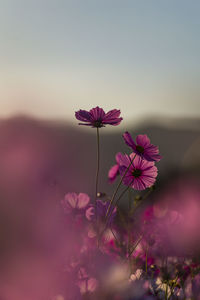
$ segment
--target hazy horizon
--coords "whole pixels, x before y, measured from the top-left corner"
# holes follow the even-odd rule
[[[120,108],[127,122],[138,121],[148,115],[162,115],[172,117],[200,117],[199,87],[200,75],[200,42],[199,38],[200,28],[200,22],[199,15],[200,3],[196,1],[136,1],[63,1],[0,0],[0,38],[1,42],[0,55],[1,68],[0,73],[0,89],[1,105],[0,116],[7,117],[14,114],[29,114],[40,118],[67,119],[73,121],[75,111],[81,109],[89,109],[98,105],[107,111],[113,108]]]

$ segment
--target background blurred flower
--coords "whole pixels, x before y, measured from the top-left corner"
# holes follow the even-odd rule
[[[75,194],[77,193],[67,193],[64,198],[65,199],[61,201],[62,207],[63,205],[64,210],[66,213],[70,213],[73,211],[77,210],[79,211],[87,208],[88,204],[89,204],[90,198],[87,194],[83,193]]]

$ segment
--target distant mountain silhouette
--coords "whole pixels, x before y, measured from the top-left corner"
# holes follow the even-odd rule
[[[60,194],[70,191],[83,191],[93,195],[96,169],[96,133],[95,129],[89,129],[83,126],[72,126],[68,123],[43,121],[21,116],[0,121],[0,186],[6,180],[16,186],[22,186],[28,182],[29,186],[33,193],[37,185],[46,187],[57,188]],[[175,119],[170,120],[166,119],[158,120],[149,119],[136,127],[126,129],[134,136],[141,134],[147,134],[153,143],[159,146],[160,152],[163,158],[158,164],[159,173],[159,177],[165,176],[173,170],[183,170],[186,168],[198,168],[200,161],[200,119],[183,120]],[[122,136],[123,132],[119,126],[107,131],[105,127],[100,130],[101,155],[100,182],[100,191],[111,192],[114,188],[107,183],[107,174],[109,169],[115,162],[115,154],[118,152],[129,153],[130,149],[125,145]],[[187,123],[190,125],[188,129],[186,127]]]

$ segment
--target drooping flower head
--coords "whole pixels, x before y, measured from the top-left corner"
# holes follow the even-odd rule
[[[159,155],[159,151],[158,147],[150,143],[150,139],[146,136],[148,135],[138,135],[136,138],[136,144],[134,141],[131,136],[129,132],[125,132],[123,135],[124,140],[127,145],[132,148],[133,152],[140,156],[142,158],[148,161],[160,161],[161,158],[163,158]]]
[[[154,164],[154,162],[149,162],[151,161],[144,160],[139,156],[133,153],[131,153],[129,157],[128,155],[123,155],[120,161],[119,171],[121,175],[122,176],[123,176],[127,169],[129,167],[128,171],[124,177],[123,182],[125,185],[130,186],[134,189],[139,190],[143,190],[147,188],[152,186],[155,182],[157,175],[157,169]],[[132,163],[130,167],[129,166],[131,161],[132,161]],[[134,159],[132,158],[136,155]]]
[[[90,126],[98,128],[104,127],[106,125],[112,125],[114,126],[119,125],[123,118],[119,117],[120,115],[120,110],[115,109],[111,110],[106,113],[105,113],[103,109],[97,106],[97,107],[90,110],[91,111],[81,110],[75,112],[75,117],[79,120],[83,122],[84,123],[79,123],[79,125],[83,125]]]

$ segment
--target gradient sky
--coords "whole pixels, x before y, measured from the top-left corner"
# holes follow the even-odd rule
[[[6,117],[17,113],[30,114],[40,117],[49,118],[74,118],[74,111],[80,108],[87,109],[98,105],[106,109],[120,108],[127,120],[132,122],[148,115],[200,117],[200,1],[170,0],[136,0],[74,0],[70,1],[58,0],[0,0],[0,117]]]

